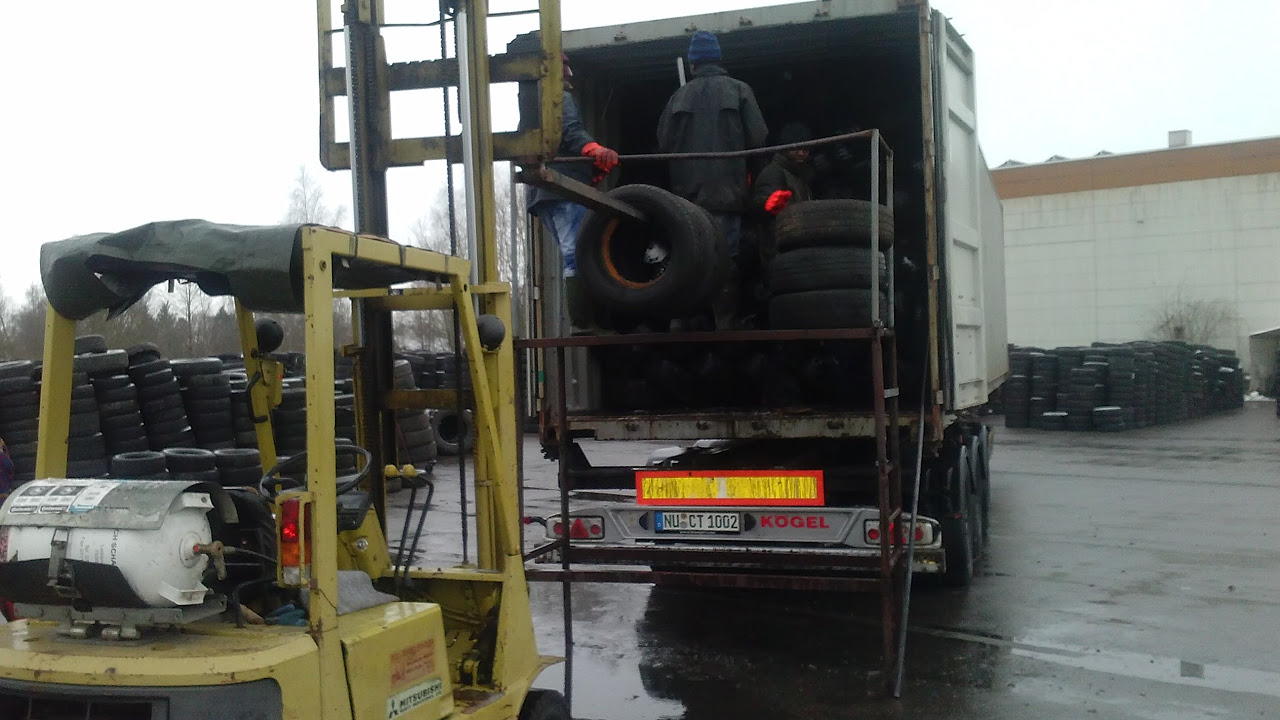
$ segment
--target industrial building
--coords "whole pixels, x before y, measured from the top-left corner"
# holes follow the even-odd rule
[[[1238,350],[1256,388],[1268,390],[1275,352],[1250,354],[1250,335],[1280,326],[1280,137],[1198,146],[1192,144],[1189,130],[1170,132],[1168,149],[1124,154],[1101,153],[1084,159],[1053,158],[1037,165],[1009,161],[992,172],[1004,209],[1009,339],[1014,344],[1047,347],[1153,338],[1181,338]]]

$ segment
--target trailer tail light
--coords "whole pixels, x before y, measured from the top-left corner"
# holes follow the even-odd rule
[[[569,525],[569,538],[575,540],[598,540],[604,538],[604,518],[599,516],[572,516]],[[557,517],[551,519],[548,523],[548,536],[554,539],[563,537],[565,530],[565,524]]]
[[[927,520],[921,519],[915,523],[915,544],[920,545],[928,545],[934,542],[935,535],[933,523]],[[864,539],[867,544],[879,544],[881,537],[881,528],[878,520],[865,520],[864,525]],[[905,545],[908,541],[908,534],[911,524],[908,520],[901,523],[897,530],[897,541]],[[890,529],[891,536],[895,529],[891,524]]]
[[[304,587],[310,585],[311,523],[311,503],[299,496],[285,496],[280,502],[276,514],[279,555],[277,583],[284,587]]]

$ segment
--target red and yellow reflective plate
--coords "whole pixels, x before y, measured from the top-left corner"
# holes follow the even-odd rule
[[[824,506],[823,471],[811,470],[785,470],[751,471],[636,471],[637,502],[642,505],[680,506]]]

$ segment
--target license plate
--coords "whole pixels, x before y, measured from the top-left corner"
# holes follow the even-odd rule
[[[739,513],[723,512],[677,512],[661,511],[655,513],[655,529],[659,532],[695,532],[736,533],[740,532],[741,518]]]

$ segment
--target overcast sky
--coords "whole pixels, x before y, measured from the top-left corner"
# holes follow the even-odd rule
[[[278,223],[287,208],[288,190],[301,164],[323,175],[318,165],[314,6],[309,0],[260,0],[252,4],[133,0],[121,4],[88,0],[5,3],[6,34],[0,52],[7,103],[0,124],[6,151],[0,167],[0,205],[6,225],[0,287],[13,296],[38,279],[38,244],[87,232],[120,230],[153,220],[192,217],[244,225]],[[1280,1],[1267,0],[935,0],[971,44],[977,57],[979,129],[986,156],[994,166],[1010,158],[1026,161],[1163,147],[1171,129],[1192,129],[1197,144],[1280,134],[1280,97],[1273,77],[1280,64]],[[615,0],[562,0],[566,29],[773,4],[756,0],[652,0],[630,4]],[[426,213],[442,173],[435,168],[393,171],[392,233],[402,233],[414,219]],[[419,45],[439,49],[435,31],[396,31],[391,60],[408,60]],[[331,203],[349,205],[349,176],[344,172],[322,178]],[[492,1],[493,9],[512,9],[529,3]],[[435,5],[387,0],[388,7]],[[414,128],[397,124],[398,136]]]

